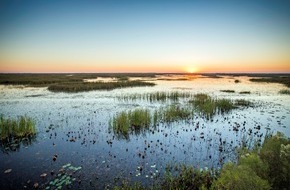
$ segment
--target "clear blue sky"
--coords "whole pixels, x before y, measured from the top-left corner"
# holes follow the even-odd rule
[[[104,1],[45,0],[25,1],[1,0],[0,5],[0,72],[139,72],[179,72],[188,71],[213,72],[290,72],[290,0],[198,1],[137,1]]]

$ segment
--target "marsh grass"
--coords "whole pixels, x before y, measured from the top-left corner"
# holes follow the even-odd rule
[[[199,112],[200,114],[205,116],[208,119],[212,117],[217,114],[221,114],[226,113],[238,107],[245,106],[249,106],[250,104],[250,102],[245,100],[240,99],[242,100],[232,101],[233,100],[223,98],[223,99],[212,98],[212,97],[208,95],[203,93],[199,93],[199,94],[194,95],[192,100],[189,101],[193,106],[195,110]]]
[[[239,92],[239,94],[251,94],[251,92],[249,91],[243,91]]]
[[[290,90],[286,89],[282,90],[280,90],[279,93],[282,94],[290,95]]]
[[[205,168],[203,169],[189,165],[179,164],[171,165],[167,165],[165,169],[165,173],[158,184],[151,188],[145,187],[139,184],[137,187],[135,183],[132,187],[127,183],[125,187],[123,186],[115,189],[159,189],[163,190],[172,189],[183,189],[204,190],[208,189],[227,190],[241,190],[248,189],[267,190],[274,189],[272,190],[289,189],[290,183],[289,179],[290,175],[290,139],[285,137],[283,134],[278,132],[276,135],[266,135],[263,145],[253,150],[243,147],[238,147],[244,149],[238,155],[237,162],[229,162],[223,165],[221,169],[211,169]]]
[[[79,74],[73,73],[75,74],[0,74],[0,84],[5,85],[23,85],[31,87],[48,87],[48,90],[55,92],[71,92],[69,93],[77,92],[81,92],[95,90],[110,90],[118,88],[132,87],[141,86],[154,86],[155,84],[151,82],[142,81],[138,80],[131,81],[127,80],[129,76],[136,77],[155,77],[155,75],[149,73],[145,74],[131,73],[133,74],[119,73],[113,73],[83,74]],[[90,83],[84,82],[84,79],[93,78],[97,78],[99,77],[114,77],[120,79],[116,82],[100,82]]]
[[[123,111],[115,115],[109,122],[110,128],[117,134],[122,134],[124,138],[128,138],[130,134],[139,134],[147,130],[151,127],[155,127],[158,123],[162,122],[166,122],[166,123],[178,121],[190,118],[193,114],[192,110],[188,108],[183,108],[179,106],[175,105],[171,105],[154,111],[151,111],[147,109],[136,109],[132,111]]]
[[[110,122],[110,125],[114,132],[118,134],[122,134],[125,138],[128,138],[129,134],[134,133],[139,134],[141,131],[149,128],[151,124],[151,115],[149,110],[147,109],[135,109],[137,110],[129,111],[123,111],[115,115]]]
[[[71,83],[73,82],[67,83],[61,83],[53,84],[48,87],[48,91],[49,90],[53,92],[69,92],[67,93],[82,92],[96,90],[112,90],[118,88],[134,87],[147,86],[152,86],[156,85],[154,83],[136,80],[137,81],[129,81],[123,80],[125,81],[120,80],[122,81],[114,82],[93,82],[87,83],[83,82]]]
[[[178,91],[166,92],[159,91],[157,92],[148,93],[140,94],[133,94],[123,95],[118,97],[119,100],[130,101],[143,100],[151,102],[156,102],[161,101],[159,102],[172,101],[177,101],[181,99],[188,98],[192,97],[192,94],[188,92],[182,92]]]
[[[233,90],[220,90],[221,92],[230,93],[235,93],[235,91]]]
[[[255,82],[259,82],[274,83],[278,83],[283,84],[288,87],[290,87],[290,76],[288,75],[284,76],[273,76],[265,78],[251,78],[250,81]]]
[[[215,171],[213,170],[205,170],[197,168],[193,168],[192,166],[188,166],[181,164],[182,165],[172,166],[167,166],[166,168],[165,177],[159,189],[190,189],[194,190],[205,189],[209,189],[215,178]]]
[[[189,108],[183,107],[176,105],[172,105],[165,108],[162,108],[157,111],[159,113],[155,114],[154,115],[154,122],[157,117],[157,121],[162,122],[171,122],[188,119],[189,117],[193,115],[193,112]]]
[[[20,139],[27,137],[31,137],[36,135],[36,129],[34,121],[30,118],[28,117],[22,116],[18,119],[7,119],[2,116],[0,118],[0,127],[1,141],[4,142],[11,142],[15,140]]]

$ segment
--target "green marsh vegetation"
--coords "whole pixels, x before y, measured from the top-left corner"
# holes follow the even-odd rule
[[[140,80],[132,81],[128,81],[124,80],[126,81],[110,82],[90,82],[64,83],[53,84],[48,87],[48,91],[49,90],[53,92],[67,92],[71,93],[76,92],[82,92],[96,90],[112,90],[118,88],[134,87],[147,86],[154,86],[155,84],[150,82],[138,81]]]
[[[207,94],[201,93],[194,95],[192,100],[189,101],[193,106],[196,111],[203,115],[208,119],[212,117],[217,114],[221,114],[226,113],[230,111],[239,107],[247,106],[251,106],[251,102],[242,99],[233,101],[233,100],[222,98],[223,99],[213,98]]]
[[[290,95],[290,90],[286,89],[282,90],[280,90],[279,93],[282,94]]]
[[[183,108],[177,105],[172,105],[153,111],[148,110],[150,109],[141,109],[139,108],[132,111],[123,111],[117,114],[109,121],[109,125],[113,130],[116,134],[120,134],[127,138],[129,137],[129,134],[139,134],[143,131],[147,130],[151,127],[155,127],[158,123],[163,122],[167,123],[186,119],[191,117],[193,114],[192,110],[188,108]]]
[[[255,82],[259,82],[274,83],[278,83],[283,84],[288,87],[290,87],[290,76],[288,75],[272,75],[274,76],[269,76],[268,78],[268,76],[261,78],[251,78],[250,81]]]
[[[251,94],[251,92],[249,91],[243,91],[239,92],[239,94]]]
[[[21,138],[30,137],[36,135],[36,130],[35,123],[32,119],[28,117],[22,116],[18,119],[8,119],[1,116],[0,119],[0,125],[1,141],[8,141],[8,142],[12,140]]]
[[[20,143],[21,143],[25,146],[31,145],[30,144],[34,141],[35,141],[37,131],[36,130],[35,123],[31,118],[23,116],[17,119],[11,119],[1,116],[0,119],[0,137],[1,137],[0,141],[0,145],[3,152],[11,151],[15,151],[20,148]]]
[[[221,92],[230,93],[235,93],[235,91],[233,90],[220,90]]]
[[[200,114],[204,115],[208,118],[210,118],[216,114],[218,113],[222,113],[227,112],[235,108],[234,104],[231,100],[227,99],[215,99],[208,95],[203,93],[199,93],[199,94],[194,95],[193,99],[189,101]]]
[[[135,73],[107,73],[85,74],[79,74],[76,73],[72,74],[0,74],[0,84],[5,85],[23,85],[31,87],[48,87],[48,90],[55,92],[79,92],[95,90],[110,90],[118,88],[132,87],[139,86],[154,86],[155,84],[151,82],[142,81],[138,80],[133,81],[125,80],[129,77],[155,77],[155,74],[147,73],[139,73],[141,74]],[[116,82],[96,82],[94,83],[84,82],[84,79],[90,79],[94,78],[95,79],[99,77],[111,77],[120,79]]]
[[[127,139],[130,133],[132,133],[139,134],[141,131],[149,128],[151,124],[151,115],[149,110],[147,109],[135,109],[137,110],[129,111],[123,111],[115,115],[109,123],[114,132],[122,135]]]
[[[138,94],[133,94],[123,95],[118,97],[119,100],[129,101],[144,100],[148,101],[153,102],[161,101],[162,102],[170,100],[171,101],[177,101],[180,99],[184,98],[188,98],[192,97],[192,94],[188,92],[182,92],[178,91],[166,92],[159,91],[157,92],[148,93]]]
[[[289,189],[290,183],[290,139],[285,137],[284,135],[278,132],[275,136],[267,135],[262,146],[254,146],[253,150],[245,147],[240,147],[238,150],[238,157],[237,162],[229,162],[223,165],[221,169],[212,169],[195,167],[188,165],[167,165],[164,177],[157,184],[149,189],[186,189],[200,190],[198,189],[207,190],[241,190],[248,189],[267,190],[271,189],[276,190],[285,189]],[[126,186],[120,187],[116,187],[116,189],[146,189],[140,185],[141,184],[132,186],[126,184]]]

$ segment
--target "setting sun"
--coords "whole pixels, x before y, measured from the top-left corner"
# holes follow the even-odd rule
[[[195,67],[187,67],[185,70],[186,72],[191,73],[195,73],[199,70]]]

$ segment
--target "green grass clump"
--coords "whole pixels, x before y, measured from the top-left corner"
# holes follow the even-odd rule
[[[256,174],[251,168],[244,165],[235,165],[232,163],[228,163],[223,166],[223,167],[219,178],[213,183],[211,188],[214,189],[221,190],[225,189],[226,190],[241,190],[246,189],[265,190],[269,190],[270,188],[268,181],[263,179]]]
[[[163,110],[160,111],[161,115],[161,120],[165,122],[171,122],[186,119],[190,117],[191,113],[192,112],[188,109],[180,107],[180,106],[173,105],[168,107]]]
[[[286,89],[284,90],[280,90],[279,93],[282,94],[290,95],[290,90]]]
[[[138,133],[143,129],[149,128],[151,123],[151,115],[149,110],[147,109],[137,109],[133,111],[123,111],[119,113],[115,116],[113,118],[110,122],[111,127],[112,127],[114,132],[124,135],[127,138],[129,134],[133,132]]]
[[[34,121],[30,118],[22,116],[17,120],[15,119],[7,119],[2,116],[0,118],[0,131],[1,141],[8,142],[18,139],[22,139],[21,138],[34,136],[36,133],[36,129]]]
[[[175,166],[174,168],[170,167],[166,168],[165,178],[161,184],[160,190],[161,189],[190,189],[194,190],[205,189],[209,189],[214,179],[214,172],[210,170],[206,170],[196,169],[191,166],[179,165],[181,166]],[[177,175],[173,175],[173,173],[177,173]]]
[[[215,114],[228,112],[233,109],[236,108],[233,102],[234,101],[232,101],[228,99],[215,99],[206,94],[200,93],[198,94],[196,94],[190,102],[191,103],[192,103],[194,107],[200,114],[204,115],[208,118],[209,118],[215,115]]]
[[[191,93],[185,92],[174,91],[172,92],[156,92],[140,94],[135,94],[123,95],[118,97],[119,100],[123,100],[127,101],[129,100],[133,101],[138,100],[144,100],[152,102],[156,102],[161,101],[159,102],[172,101],[177,101],[181,98],[187,98],[191,97]]]
[[[239,92],[239,94],[251,94],[251,92],[249,91],[243,91]]]
[[[235,91],[233,90],[220,90],[221,92],[230,93],[235,93]]]

